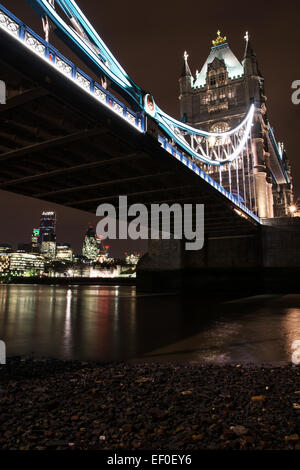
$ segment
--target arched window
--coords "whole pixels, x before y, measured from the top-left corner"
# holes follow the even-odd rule
[[[216,84],[216,78],[215,74],[212,74],[211,76],[210,74],[209,81],[210,86],[215,86]]]
[[[224,84],[225,82],[225,73],[220,73],[218,78],[219,84]]]

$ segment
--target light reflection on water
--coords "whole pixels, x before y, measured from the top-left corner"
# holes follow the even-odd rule
[[[0,290],[0,338],[6,342],[8,355],[31,355],[69,359],[92,359],[101,361],[126,360],[144,355],[152,360],[164,359],[169,360],[185,359],[195,361],[219,363],[233,362],[246,363],[278,363],[291,361],[292,345],[295,341],[300,340],[300,296],[289,296],[274,298],[258,298],[253,302],[237,301],[232,303],[214,304],[210,300],[204,301],[198,297],[163,295],[146,295],[136,294],[135,287],[113,286],[79,286],[1,285]]]

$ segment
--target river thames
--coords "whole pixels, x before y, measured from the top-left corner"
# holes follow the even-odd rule
[[[134,359],[199,361],[205,363],[232,363],[277,364],[291,362],[292,343],[300,339],[300,295],[278,296],[262,296],[226,302],[216,302],[187,294],[183,296],[164,294],[153,295],[137,293],[135,286],[74,286],[0,285],[0,339],[5,341],[8,356],[26,356],[105,361],[121,361]]]

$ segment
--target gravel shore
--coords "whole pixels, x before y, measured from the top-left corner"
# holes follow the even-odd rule
[[[8,364],[0,367],[0,449],[33,450],[77,449],[86,450],[205,450],[229,449],[254,450],[300,450],[300,368],[295,366],[267,367],[231,365],[222,366],[175,363],[99,364],[87,362],[48,360],[41,361],[29,359],[14,358],[8,360]]]

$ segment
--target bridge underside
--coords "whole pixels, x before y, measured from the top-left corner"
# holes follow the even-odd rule
[[[248,216],[241,217],[236,211],[233,203],[164,150],[154,138],[138,131],[59,72],[4,31],[0,31],[0,79],[6,82],[8,93],[7,105],[0,105],[0,189],[95,213],[97,206],[104,202],[117,203],[118,195],[128,195],[128,203],[205,203],[205,229],[208,236],[226,236],[256,232],[260,226]]]

